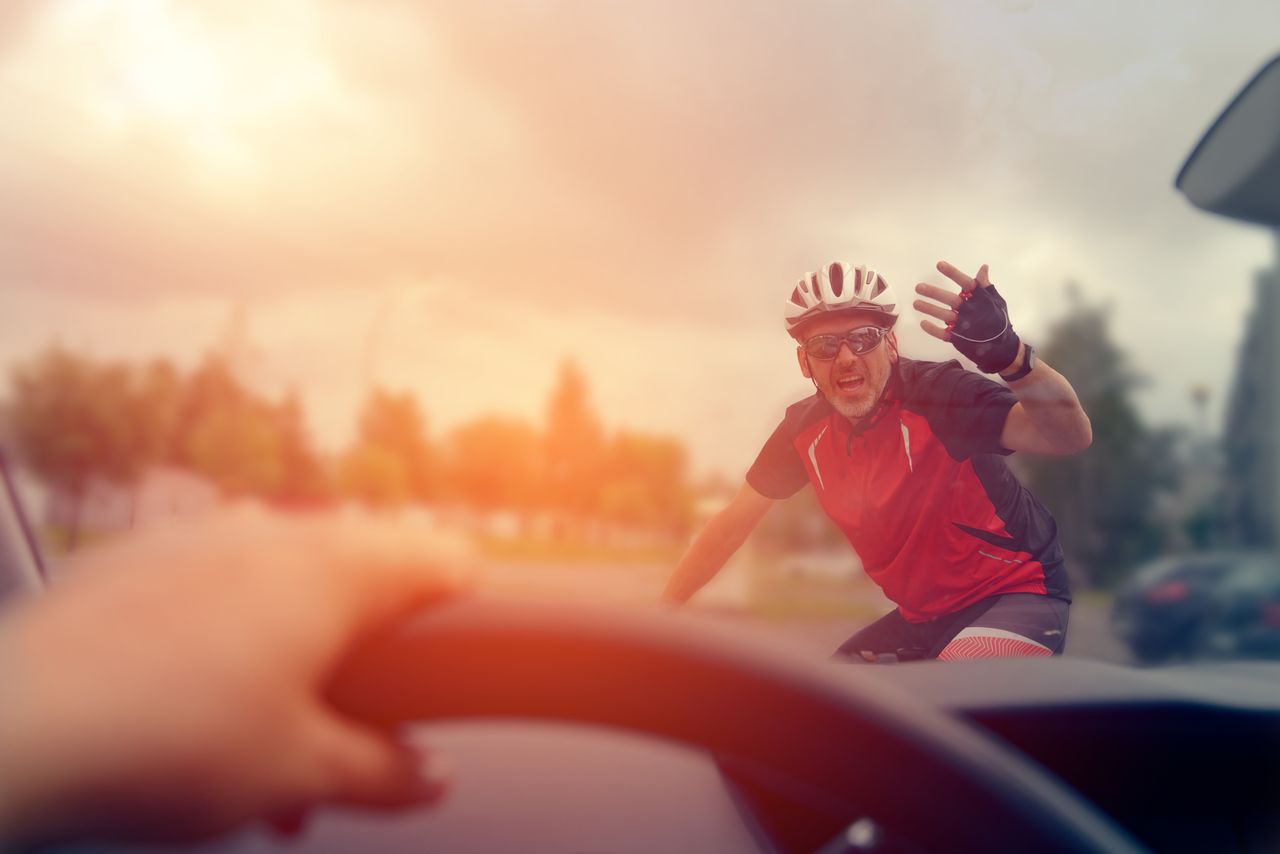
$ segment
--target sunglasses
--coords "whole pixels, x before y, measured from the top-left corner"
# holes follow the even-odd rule
[[[864,355],[876,349],[884,338],[887,330],[878,326],[864,326],[838,334],[821,334],[810,337],[803,342],[804,351],[812,358],[827,361],[836,359],[842,344],[846,344],[854,355]]]

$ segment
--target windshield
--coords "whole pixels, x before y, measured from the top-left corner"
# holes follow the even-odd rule
[[[572,600],[655,603],[691,538],[731,501],[789,405],[815,393],[783,325],[787,296],[803,274],[835,259],[879,271],[896,297],[898,350],[909,360],[974,363],[920,327],[915,284],[948,285],[936,262],[989,271],[1024,342],[1070,381],[1092,423],[1092,447],[1070,456],[1011,455],[1010,468],[1054,519],[1073,601],[1066,653],[1136,664],[1280,655],[1280,569],[1271,557],[1278,523],[1273,335],[1280,270],[1274,231],[1204,214],[1173,189],[1174,177],[1204,130],[1275,48],[1280,6],[1263,2],[1034,4],[1017,0],[923,4],[571,4],[111,3],[8,3],[0,17],[0,147],[0,330],[5,452],[55,583],[65,558],[129,532],[248,500],[301,513],[360,507],[464,535],[476,546],[480,589]],[[710,618],[747,622],[825,657],[854,631],[895,607],[871,573],[882,557],[858,553],[810,485],[775,505],[714,581],[690,601]]]

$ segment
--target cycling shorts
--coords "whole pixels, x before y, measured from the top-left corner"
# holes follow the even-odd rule
[[[885,662],[925,659],[951,660],[1008,657],[1035,657],[1061,654],[1065,645],[1069,606],[1068,600],[1038,594],[1014,593],[990,597],[959,611],[922,623],[910,623],[896,610],[858,631],[840,646],[834,657],[842,660]]]

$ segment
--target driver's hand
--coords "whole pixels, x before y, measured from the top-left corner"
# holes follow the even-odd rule
[[[83,837],[180,841],[214,834],[256,819],[293,816],[310,804],[408,805],[437,798],[442,782],[424,768],[423,757],[395,738],[339,716],[322,698],[327,678],[351,647],[370,632],[454,591],[466,554],[433,535],[354,515],[285,518],[258,511],[237,511],[208,521],[130,536],[73,560],[49,594],[15,608],[0,619],[0,847]]]

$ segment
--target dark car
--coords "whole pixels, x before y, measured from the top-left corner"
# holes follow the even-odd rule
[[[1275,565],[1266,554],[1206,553],[1161,558],[1141,567],[1117,594],[1111,616],[1113,629],[1129,647],[1138,662],[1152,664],[1177,659],[1189,659],[1205,654],[1205,630],[1211,619],[1218,635],[1230,635],[1232,626],[1221,601],[1228,580],[1243,572],[1243,579],[1260,579],[1268,576],[1264,569]],[[1247,582],[1232,586],[1234,600],[1253,601],[1256,597],[1250,595]]]
[[[1259,658],[1280,659],[1280,562],[1270,555],[1263,555],[1237,564],[1213,590],[1211,607],[1200,633],[1200,651],[1207,657],[1232,658]]]

